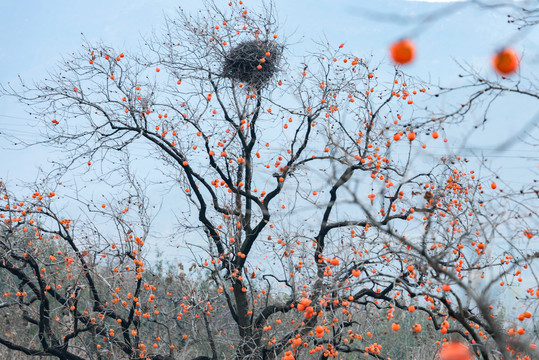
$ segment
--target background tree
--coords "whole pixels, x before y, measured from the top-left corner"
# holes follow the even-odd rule
[[[223,7],[210,3],[194,17],[180,11],[176,17],[167,19],[164,33],[145,40],[145,48],[134,53],[87,42],[81,51],[62,62],[57,73],[37,84],[5,85],[3,95],[14,95],[47,123],[48,143],[60,151],[52,173],[21,198],[3,186],[0,277],[4,299],[0,306],[5,318],[21,318],[28,327],[0,337],[0,344],[28,355],[43,355],[66,359],[144,358],[161,359],[180,357],[257,359],[354,358],[358,353],[377,358],[402,358],[407,355],[389,340],[405,332],[419,340],[446,344],[452,339],[464,340],[481,359],[534,356],[529,337],[537,337],[532,313],[539,296],[532,243],[537,230],[537,192],[531,183],[515,193],[499,189],[487,169],[451,152],[435,161],[425,161],[428,144],[440,140],[439,129],[466,119],[465,109],[440,114],[430,105],[428,85],[403,73],[400,67],[387,69],[346,51],[344,45],[319,44],[319,50],[294,63],[291,49],[281,39],[272,5],[253,12],[240,2]],[[150,201],[158,194],[148,194],[130,150],[145,143],[154,166],[162,170],[162,180],[182,189],[178,234],[171,240],[191,252],[191,269],[148,269],[144,245],[152,235]],[[535,284],[528,289],[528,309],[517,321],[525,324],[512,327],[498,316],[491,299],[498,287],[521,281],[524,275]],[[55,195],[66,175],[87,172],[99,165],[99,190],[115,194],[103,201],[91,200],[83,188]],[[62,197],[78,207],[76,220],[67,215],[71,207],[59,208]]]

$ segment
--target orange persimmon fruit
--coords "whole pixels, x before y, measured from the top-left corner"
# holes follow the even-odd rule
[[[472,353],[467,345],[461,342],[451,342],[441,348],[439,354],[439,358],[442,360],[470,360],[474,357]]]
[[[493,62],[493,66],[497,72],[503,75],[508,75],[514,73],[517,69],[519,65],[519,59],[517,54],[514,49],[507,48],[502,50],[495,55],[492,60]]]
[[[415,53],[415,47],[413,43],[410,39],[404,39],[397,42],[392,45],[390,49],[392,59],[395,63],[400,64],[406,64],[410,62],[414,59]]]

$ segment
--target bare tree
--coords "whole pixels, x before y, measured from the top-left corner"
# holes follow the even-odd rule
[[[47,125],[49,145],[61,150],[66,159],[57,161],[59,172],[21,201],[3,185],[0,274],[4,296],[0,312],[26,320],[28,328],[15,337],[0,336],[0,345],[30,355],[43,355],[66,359],[169,359],[199,355],[196,359],[301,359],[363,354],[381,359],[393,351],[378,344],[399,332],[434,332],[470,343],[473,352],[483,359],[521,357],[535,352],[525,337],[535,328],[506,330],[507,323],[498,317],[491,298],[496,286],[517,282],[523,272],[537,285],[532,244],[537,230],[537,190],[532,183],[517,192],[502,192],[483,167],[473,168],[465,158],[449,155],[435,159],[420,155],[428,142],[436,141],[438,125],[457,126],[466,116],[465,109],[437,116],[425,100],[428,86],[392,67],[388,74],[362,58],[345,52],[342,45],[319,44],[320,50],[296,62],[280,34],[272,3],[258,12],[232,1],[226,9],[209,2],[195,17],[180,11],[176,17],[167,19],[165,33],[146,39],[143,50],[131,54],[100,44],[85,43],[82,50],[61,63],[58,72],[35,84],[4,85],[2,94],[15,96]],[[137,162],[129,157],[131,149],[142,144],[159,156],[164,182],[182,190],[180,233],[172,242],[189,245],[195,278],[185,272],[165,274],[148,270],[144,245],[152,231],[148,212],[150,197],[136,175]],[[79,219],[71,219],[53,204],[57,193],[47,188],[81,166],[93,166],[104,164],[102,182],[120,181],[124,195],[101,205],[76,194],[72,199],[83,206]],[[500,90],[495,83],[476,81],[481,96]],[[386,332],[372,333],[374,319],[387,325]],[[536,305],[539,291],[535,285],[527,291]],[[396,319],[416,322],[405,330]]]

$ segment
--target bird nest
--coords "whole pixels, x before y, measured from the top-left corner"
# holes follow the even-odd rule
[[[269,41],[253,40],[243,42],[232,48],[224,58],[223,69],[223,75],[224,77],[240,81],[256,87],[260,87],[267,83],[278,71],[282,53],[282,46],[274,41]]]

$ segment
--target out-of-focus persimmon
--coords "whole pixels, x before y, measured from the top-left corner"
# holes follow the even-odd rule
[[[497,72],[503,75],[508,75],[514,73],[517,69],[519,65],[519,59],[517,54],[514,50],[510,48],[506,48],[496,54],[493,58],[493,66]]]
[[[473,355],[468,346],[461,342],[451,342],[441,348],[439,354],[439,358],[442,360],[469,360],[473,359]]]
[[[404,39],[393,44],[390,49],[392,59],[395,63],[400,64],[406,64],[410,62],[414,59],[415,55],[415,47],[412,41],[408,39]]]

